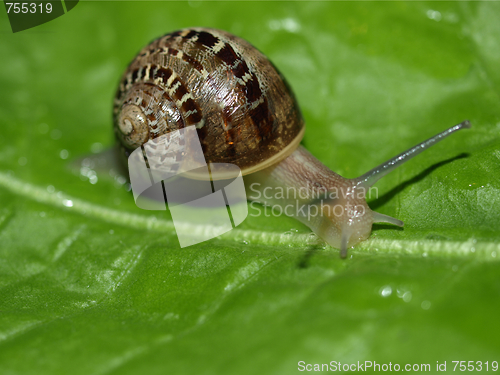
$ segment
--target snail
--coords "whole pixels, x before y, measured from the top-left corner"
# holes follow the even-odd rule
[[[300,144],[305,132],[305,124],[296,100],[288,83],[274,65],[259,51],[248,42],[225,31],[206,28],[189,28],[167,34],[155,40],[141,50],[123,74],[115,97],[113,114],[114,130],[123,158],[127,158],[131,152],[148,141],[175,130],[194,125],[207,163],[229,163],[237,165],[241,170],[251,201],[282,208],[284,213],[301,221],[332,247],[339,248],[342,257],[346,256],[348,248],[368,238],[373,224],[383,222],[403,227],[403,221],[370,210],[366,202],[366,191],[382,177],[424,150],[458,130],[470,127],[469,121],[462,122],[413,147],[357,178],[346,179],[327,168]],[[212,178],[224,179],[223,174]],[[270,194],[273,189],[281,194]],[[284,191],[294,193],[285,196]]]

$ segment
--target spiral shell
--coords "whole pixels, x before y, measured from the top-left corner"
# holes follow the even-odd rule
[[[304,122],[292,91],[283,77],[274,66],[260,51],[244,40],[224,31],[202,28],[191,28],[173,32],[157,39],[141,50],[128,67],[121,79],[114,103],[114,130],[125,156],[148,141],[175,130],[195,125],[206,162],[237,164],[244,175],[263,169],[284,159],[296,149],[304,133]]]

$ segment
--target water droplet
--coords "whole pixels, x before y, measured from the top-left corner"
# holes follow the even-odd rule
[[[452,268],[453,271],[456,272],[457,272],[459,268],[458,265],[453,265]]]
[[[297,32],[301,29],[300,24],[297,23],[297,21],[291,18],[287,18],[282,21],[283,27],[286,30],[290,32]]]
[[[51,131],[50,136],[53,140],[57,140],[61,138],[62,137],[62,133],[59,129],[55,129]]]
[[[51,185],[47,186],[47,191],[50,193],[54,193],[55,191],[55,187]]]
[[[114,230],[110,229],[112,230],[109,230],[109,234],[113,235],[114,234]]]
[[[424,300],[421,304],[421,308],[425,310],[428,310],[431,306],[431,302],[427,300]]]
[[[116,179],[116,181],[120,186],[125,184],[127,181],[127,179],[126,178],[122,176],[118,176]]]
[[[471,247],[470,252],[473,253],[475,252],[475,247]]]
[[[439,22],[441,20],[442,16],[440,12],[438,11],[429,9],[426,14],[428,18],[437,21],[435,22]]]
[[[25,166],[27,163],[27,158],[25,157],[20,157],[18,160],[18,164],[22,166]]]
[[[392,290],[391,286],[385,286],[381,288],[379,292],[382,297],[387,297],[391,295],[392,294]]]
[[[249,241],[243,240],[243,242],[242,240],[243,244],[248,245],[249,243]]]
[[[446,12],[444,15],[445,22],[446,21],[450,23],[457,23],[459,20],[459,18],[457,14],[450,12]]]
[[[101,143],[97,142],[91,145],[91,152],[94,153],[98,153],[102,151],[103,149],[103,145]]]
[[[288,236],[292,235],[292,232],[291,231],[287,231],[283,233],[283,235]]]
[[[98,181],[98,177],[95,175],[93,175],[89,177],[89,180],[91,184],[96,184]]]
[[[403,295],[402,297],[403,301],[407,303],[411,301],[412,297],[412,293],[410,291],[406,291]]]
[[[280,28],[280,24],[279,20],[271,20],[268,25],[271,30],[278,30]]]
[[[93,167],[93,161],[89,158],[85,158],[82,162],[82,164],[81,162],[82,167],[86,167],[88,168]]]
[[[42,212],[39,213],[40,217],[42,217],[42,218],[46,216],[46,213],[42,211]]]
[[[301,29],[301,25],[295,20],[292,18],[285,18],[287,19],[277,20],[271,20],[268,25],[268,27],[272,30],[285,30],[292,33],[297,32]]]
[[[68,150],[64,149],[62,150],[61,150],[59,155],[61,159],[67,159],[69,155],[69,154]]]
[[[64,200],[63,201],[63,205],[67,207],[73,207],[73,202],[70,200],[66,199]]]
[[[492,251],[491,255],[494,259],[497,255],[496,251]]]
[[[46,123],[41,123],[38,128],[40,134],[44,134],[48,133],[49,127]]]

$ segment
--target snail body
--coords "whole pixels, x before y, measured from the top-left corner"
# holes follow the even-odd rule
[[[248,199],[267,205],[280,205],[286,214],[297,218],[333,247],[340,248],[342,257],[346,255],[347,248],[369,237],[373,222],[388,222],[402,227],[401,221],[370,210],[365,199],[367,189],[383,176],[404,162],[453,132],[471,125],[466,121],[447,130],[403,153],[356,179],[346,179],[327,168],[299,144],[306,130],[300,109],[286,80],[265,56],[248,42],[224,31],[204,28],[190,28],[171,33],[157,39],[141,50],[122,76],[114,102],[114,130],[124,158],[128,157],[132,151],[151,140],[173,131],[191,126],[195,127],[207,163],[231,163],[239,167],[250,192]],[[303,192],[299,197],[275,197],[264,194],[264,190],[278,187]],[[287,210],[291,203],[304,205],[308,210]],[[332,197],[332,191],[342,192]],[[316,215],[309,215],[313,207]],[[167,164],[156,168],[169,168]],[[215,178],[225,178],[223,173]]]

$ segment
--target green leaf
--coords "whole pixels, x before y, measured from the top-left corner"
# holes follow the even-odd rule
[[[0,16],[0,83],[0,374],[129,374],[289,374],[299,370],[299,360],[307,364],[355,364],[373,360],[379,364],[429,364],[434,371],[438,362],[453,370],[454,361],[490,361],[499,361],[500,258],[500,45],[500,3],[484,2],[81,2],[70,13],[38,27],[12,35],[6,13]],[[381,180],[370,202],[371,208],[405,221],[405,229],[376,224],[370,238],[352,249],[346,261],[297,221],[265,210],[268,215],[250,216],[239,227],[225,235],[181,250],[169,214],[139,210],[120,175],[112,174],[106,151],[114,145],[111,122],[112,99],[121,73],[138,50],[154,38],[178,28],[200,25],[225,29],[247,39],[270,57],[292,85],[308,125],[303,144],[322,162],[345,177],[355,177],[413,145],[467,118],[474,126],[440,143]]]

